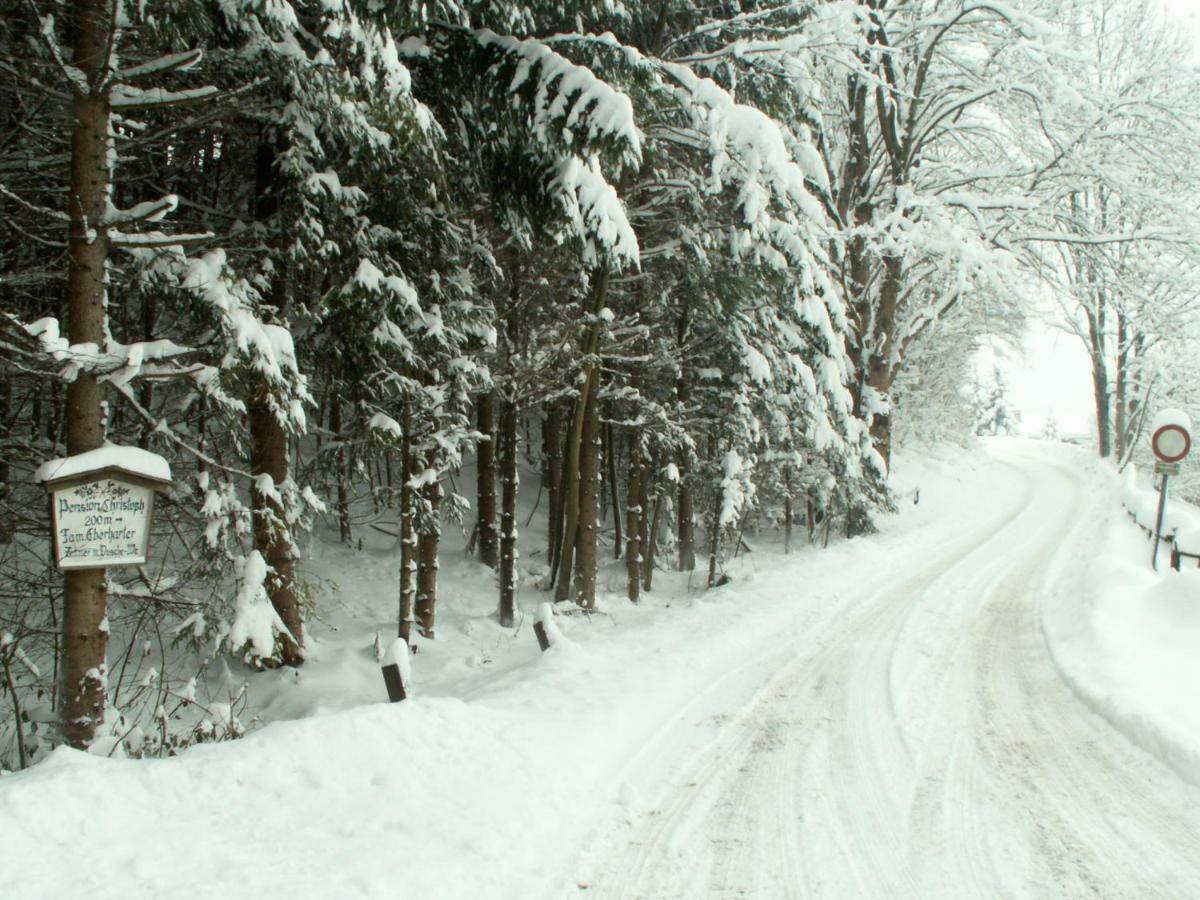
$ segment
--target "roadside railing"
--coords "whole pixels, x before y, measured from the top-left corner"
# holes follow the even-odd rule
[[[1200,508],[1177,499],[1171,499],[1164,513],[1162,528],[1160,536],[1170,549],[1170,566],[1176,571],[1180,570],[1184,560],[1200,569]],[[1158,491],[1138,485],[1135,467],[1131,464],[1126,469],[1122,495],[1123,506],[1133,521],[1153,540],[1158,508]]]

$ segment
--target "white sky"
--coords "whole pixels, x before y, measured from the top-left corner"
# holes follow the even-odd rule
[[[1172,14],[1179,15],[1190,23],[1191,28],[1198,36],[1197,42],[1200,43],[1200,0],[1161,0],[1165,8]]]
[[[1008,381],[1010,401],[1021,413],[1021,430],[1028,434],[1040,435],[1048,417],[1052,412],[1059,435],[1092,433],[1094,429],[1094,414],[1089,360],[1080,338],[1033,318],[1028,329],[1023,357],[1011,351],[984,352],[985,373],[991,366],[990,358],[1000,355],[999,363]]]

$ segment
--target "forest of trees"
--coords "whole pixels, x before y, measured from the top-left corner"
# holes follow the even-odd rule
[[[1189,388],[1172,364],[1195,346],[1197,77],[1185,34],[1149,0],[728,0],[500,2],[0,0],[0,695],[0,767],[17,768],[56,742],[122,741],[129,753],[168,753],[189,737],[172,731],[172,710],[191,699],[194,671],[166,670],[169,652],[189,651],[198,665],[228,653],[262,667],[303,664],[306,623],[319,613],[321,590],[296,571],[307,533],[324,523],[354,547],[367,513],[388,512],[398,525],[397,632],[435,636],[442,530],[459,529],[497,577],[499,623],[514,622],[520,471],[540,473],[548,574],[535,585],[561,604],[595,608],[603,510],[635,602],[661,567],[696,570],[711,587],[751,521],[817,538],[862,533],[888,504],[887,470],[895,441],[958,438],[974,431],[972,355],[985,338],[1018,338],[1032,300],[1052,296],[1093,359],[1099,455],[1128,459],[1145,411]],[[49,559],[47,496],[32,474],[41,463],[108,443],[151,449],[171,462],[175,485],[158,501],[151,566],[60,574]],[[454,476],[476,462],[474,485]]]

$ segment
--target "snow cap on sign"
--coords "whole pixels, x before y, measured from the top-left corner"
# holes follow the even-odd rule
[[[1175,408],[1161,410],[1153,419],[1150,428],[1150,435],[1157,433],[1162,427],[1175,426],[1183,429],[1187,434],[1191,435],[1192,429],[1190,418],[1186,412]]]
[[[392,641],[387,650],[382,661],[385,666],[393,664],[398,666],[402,685],[408,690],[411,680],[412,673],[410,652],[408,642],[403,638],[398,637]]]
[[[118,468],[132,475],[139,475],[150,480],[170,482],[172,478],[169,464],[163,457],[140,448],[107,443],[95,450],[45,462],[35,471],[34,480],[38,482],[53,481],[69,478],[108,468]]]

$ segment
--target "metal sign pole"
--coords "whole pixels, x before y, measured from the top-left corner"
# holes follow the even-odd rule
[[[1164,471],[1160,487],[1160,496],[1154,535],[1152,564],[1155,571],[1157,571],[1157,556],[1163,521],[1167,494],[1168,474]]]

